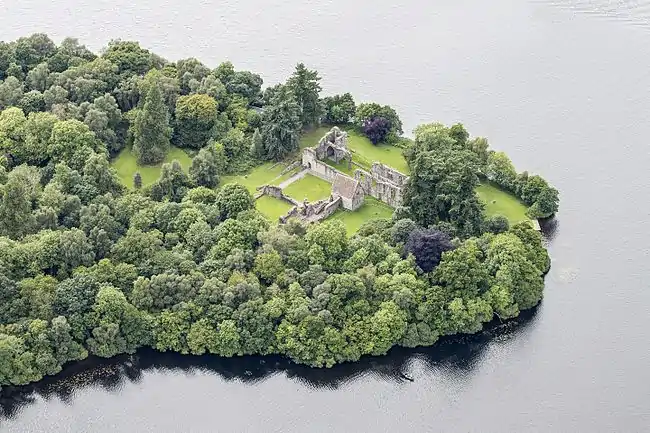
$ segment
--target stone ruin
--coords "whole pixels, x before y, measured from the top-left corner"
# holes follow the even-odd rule
[[[315,149],[316,153],[316,157],[320,160],[328,159],[333,161],[338,164],[342,161],[348,161],[349,166],[351,163],[351,153],[348,148],[348,136],[346,132],[335,126],[324,136],[320,140]]]
[[[254,195],[254,199],[256,200],[265,195],[273,197],[289,203],[297,207],[300,203],[296,200],[291,197],[286,195],[280,187],[272,185],[263,185],[256,188],[258,192]]]
[[[332,215],[342,204],[342,198],[331,196],[327,199],[317,201],[312,203],[305,200],[303,203],[296,206],[289,210],[286,215],[279,217],[279,223],[284,224],[291,218],[296,217],[305,222],[318,222]]]
[[[381,163],[373,162],[370,173],[364,170],[358,169],[355,172],[355,178],[361,185],[366,195],[369,195],[395,208],[402,204],[404,189],[408,182],[409,177],[396,170]]]
[[[370,172],[361,168],[355,170],[354,178],[325,163],[327,159],[337,162],[347,159],[349,169],[352,165],[352,153],[347,146],[348,134],[337,127],[333,127],[319,142],[316,147],[307,148],[303,149],[302,166],[311,174],[321,178],[333,184],[333,193],[337,192],[344,200],[344,209],[354,210],[363,204],[363,198],[358,198],[354,181],[358,182],[364,195],[369,195],[395,208],[402,204],[404,189],[408,183],[409,177],[398,171],[380,162],[373,162]],[[340,193],[349,189],[350,193]],[[346,188],[340,188],[343,184]],[[341,177],[347,178],[342,180]]]
[[[404,187],[408,184],[409,177],[390,167],[378,162],[373,162],[370,172],[360,168],[355,171],[354,178],[327,164],[327,160],[333,161],[338,164],[342,161],[347,161],[349,169],[353,165],[352,158],[352,153],[348,148],[348,134],[337,127],[333,127],[330,131],[321,138],[316,146],[303,149],[302,159],[298,164],[302,163],[303,171],[320,178],[332,184],[332,190],[329,198],[311,203],[307,201],[299,202],[292,198],[285,195],[280,187],[267,185],[259,188],[256,198],[266,194],[294,205],[289,212],[278,219],[284,224],[290,218],[295,217],[307,222],[319,221],[328,217],[340,208],[353,211],[359,208],[363,203],[366,195],[371,196],[395,208],[402,204]],[[295,163],[289,167],[294,168]]]

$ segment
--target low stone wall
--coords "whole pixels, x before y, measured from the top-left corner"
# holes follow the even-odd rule
[[[306,201],[290,209],[285,215],[280,217],[279,222],[284,225],[290,218],[298,218],[302,221],[312,223],[321,221],[332,215],[338,209],[342,206],[342,201],[340,197],[335,198],[331,197],[328,199],[311,203]]]
[[[296,200],[284,194],[281,188],[277,186],[271,185],[264,185],[257,188],[258,192],[255,194],[254,199],[256,200],[265,195],[273,197],[284,201],[297,207],[300,203]]]
[[[326,204],[325,208],[323,210],[319,215],[322,219],[324,219],[330,216],[336,212],[341,206],[342,205],[342,201],[340,197]]]

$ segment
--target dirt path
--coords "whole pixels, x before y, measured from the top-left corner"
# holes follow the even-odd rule
[[[284,181],[279,184],[279,188],[283,189],[285,188],[294,182],[301,179],[308,173],[308,169],[304,169],[299,172],[295,174],[288,179]]]

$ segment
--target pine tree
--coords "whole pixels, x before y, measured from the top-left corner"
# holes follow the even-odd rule
[[[301,127],[300,115],[300,110],[293,92],[286,86],[282,86],[273,97],[264,114],[262,129],[261,133],[267,158],[271,159],[280,160],[290,153],[299,149],[299,134]]]
[[[263,139],[259,129],[255,129],[254,133],[252,137],[251,152],[252,157],[256,159],[264,159],[265,154],[264,150]]]
[[[300,112],[300,117],[303,127],[318,125],[323,114],[323,106],[319,97],[319,94],[322,89],[319,83],[321,79],[316,70],[308,70],[303,63],[299,63],[296,67],[294,74],[288,80],[287,85],[294,93]]]
[[[163,161],[170,145],[170,139],[172,130],[169,126],[169,116],[168,111],[162,96],[160,86],[155,76],[152,76],[152,82],[146,96],[144,106],[137,116],[134,123],[133,128],[134,143],[133,148],[139,164],[154,164]]]

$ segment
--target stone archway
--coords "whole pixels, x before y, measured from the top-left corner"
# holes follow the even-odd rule
[[[334,147],[330,145],[326,149],[326,157],[332,160],[336,160],[336,153]]]

